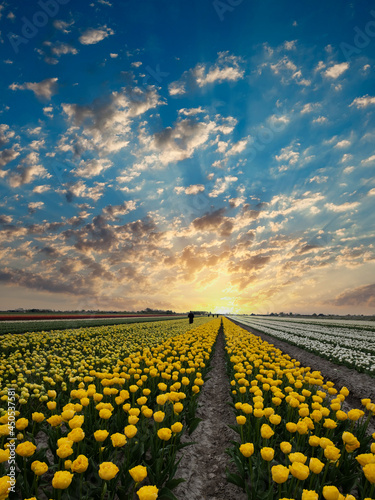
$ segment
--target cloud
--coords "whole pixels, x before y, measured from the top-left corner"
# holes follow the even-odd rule
[[[19,156],[20,152],[13,150],[15,149],[5,149],[0,152],[0,167],[6,166],[9,163]]]
[[[212,198],[215,198],[226,191],[230,185],[238,180],[238,177],[237,177],[229,175],[222,178],[217,178],[215,182],[214,186],[212,190],[209,194],[208,196]]]
[[[51,176],[43,166],[39,162],[39,157],[37,153],[34,152],[27,155],[18,166],[16,170],[9,173],[8,178],[9,185],[13,188],[16,188],[21,186],[32,182],[36,177],[43,178],[51,178]]]
[[[330,67],[324,72],[324,76],[328,78],[335,79],[336,79],[346,71],[349,69],[349,63],[345,62],[347,63],[342,63],[336,64]]]
[[[106,184],[104,183],[95,182],[93,186],[89,187],[80,179],[76,184],[70,185],[67,189],[63,190],[63,192],[70,203],[76,197],[90,198],[94,201],[98,201],[103,195]]]
[[[310,113],[314,111],[315,109],[320,107],[320,103],[306,103],[303,107],[300,112],[302,114]]]
[[[351,144],[352,143],[348,140],[342,140],[338,142],[337,142],[335,146],[333,147],[338,148],[342,148],[349,147]]]
[[[226,208],[221,208],[216,210],[215,210],[193,220],[192,225],[195,230],[203,232],[215,232],[223,236],[229,236],[232,231],[234,226],[232,221],[227,217],[225,216]]]
[[[369,157],[368,158],[361,161],[362,162],[360,163],[365,165],[370,163],[374,163],[375,161],[375,155],[373,155]]]
[[[314,119],[312,123],[324,123],[328,121],[328,119],[324,116],[319,116],[318,118]]]
[[[175,123],[174,127],[168,127],[160,132],[154,133],[150,138],[146,139],[148,149],[158,152],[158,160],[163,165],[178,162],[191,157],[196,149],[206,143],[212,133],[218,130],[219,126],[214,121],[204,122],[200,122],[194,119],[188,118],[184,119],[180,119]]]
[[[281,164],[278,168],[279,172],[283,172],[289,169],[289,168],[297,163],[300,157],[300,153],[298,151],[294,151],[294,144],[289,146],[281,149],[280,153],[279,155],[275,155],[275,158],[277,162],[281,163]]]
[[[309,183],[315,182],[319,184],[324,183],[328,181],[328,176],[317,176],[319,175],[312,177],[309,181]]]
[[[241,140],[234,144],[233,145],[225,154],[225,156],[231,156],[237,154],[238,154],[244,151],[249,141],[249,138],[244,138],[246,139]]]
[[[2,146],[9,142],[10,139],[14,137],[15,134],[14,131],[10,130],[10,129],[9,125],[5,124],[0,124],[0,146]]]
[[[339,306],[364,306],[373,308],[375,305],[375,284],[368,284],[349,289],[343,292],[330,302],[331,304]]]
[[[54,114],[53,116],[53,106],[47,106],[43,108],[43,112],[47,117],[52,118],[53,118]]]
[[[375,97],[372,97],[368,95],[364,95],[366,96],[355,98],[353,101],[350,105],[351,106],[356,106],[359,110],[359,108],[363,108],[367,107],[371,105],[375,105]]]
[[[49,78],[37,83],[27,82],[23,84],[19,84],[13,83],[8,87],[12,90],[32,90],[37,97],[45,99],[50,100],[53,95],[57,93],[57,86],[58,78]]]
[[[375,188],[373,188],[366,194],[369,196],[375,196]]]
[[[79,38],[80,43],[84,45],[88,45],[95,44],[101,41],[111,35],[114,35],[114,31],[105,25],[96,29],[92,28],[87,29]]]
[[[127,137],[130,133],[130,126],[133,119],[162,104],[156,88],[150,87],[143,89],[136,87],[126,87],[100,99],[94,100],[91,104],[85,105],[66,103],[62,103],[62,108],[69,122],[75,127],[82,127],[85,134],[77,133],[77,129],[71,128],[71,137],[65,136],[60,140],[59,149],[65,151],[69,150],[76,154],[80,155],[87,149],[102,149],[112,152],[119,151],[128,145]]]
[[[105,218],[109,220],[117,220],[120,215],[125,215],[131,211],[134,211],[136,208],[136,203],[133,199],[129,201],[124,201],[121,205],[117,205],[115,206],[109,205],[103,208],[102,213]]]
[[[77,168],[73,170],[74,175],[78,177],[91,178],[96,176],[100,174],[104,171],[112,166],[112,161],[105,159],[93,159],[91,160],[82,160]]]
[[[275,75],[281,75],[281,80],[283,84],[288,84],[292,81],[299,85],[306,86],[311,85],[311,81],[306,79],[302,77],[302,72],[286,55],[274,63],[270,63],[269,66]],[[268,66],[267,62],[264,66]]]
[[[188,195],[195,195],[199,193],[199,192],[203,192],[205,189],[204,185],[200,184],[194,184],[196,185],[191,185],[185,188],[176,186],[174,189],[177,194],[179,194],[183,192]]]
[[[245,72],[241,65],[243,64],[243,60],[241,57],[230,55],[229,51],[224,52],[219,52],[218,57],[214,65],[209,66],[203,63],[198,64],[192,69],[183,73],[182,77],[178,81],[172,82],[169,86],[169,93],[173,96],[183,95],[192,87],[197,86],[201,88],[214,83],[221,83],[225,81],[235,82],[243,78]]]
[[[33,189],[33,193],[41,194],[50,190],[51,190],[51,186],[47,185],[38,185],[40,186],[35,186]]]
[[[76,48],[71,45],[67,43],[66,43],[59,42],[54,45],[52,44],[50,45],[51,53],[56,56],[59,57],[62,55],[71,54],[75,55],[79,52]]]
[[[74,23],[74,21],[69,22],[69,23],[62,20],[54,20],[53,25],[55,28],[61,31],[66,34],[67,34],[71,31],[67,29],[72,26]]]
[[[44,204],[44,202],[30,202],[28,205],[28,210],[30,214],[32,214],[36,212],[38,210],[43,208]]]
[[[340,205],[337,205],[333,203],[326,203],[325,206],[328,210],[338,213],[342,212],[346,212],[352,210],[353,210],[359,206],[361,204],[358,202],[346,202]]]

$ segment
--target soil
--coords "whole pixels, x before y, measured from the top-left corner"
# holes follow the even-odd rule
[[[209,380],[205,383],[199,396],[199,402],[196,416],[202,419],[197,428],[190,436],[184,436],[184,441],[192,441],[196,444],[187,447],[182,450],[180,455],[182,459],[175,477],[183,477],[187,481],[181,484],[172,492],[180,500],[246,500],[246,495],[240,488],[226,481],[226,468],[235,473],[235,469],[230,462],[230,458],[224,451],[231,445],[230,441],[238,440],[238,435],[227,425],[236,423],[233,411],[227,403],[231,402],[229,381],[226,374],[224,343],[224,336],[222,330],[220,329],[211,364],[211,369],[209,373]]]

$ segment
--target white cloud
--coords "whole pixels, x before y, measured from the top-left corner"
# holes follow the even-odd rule
[[[87,29],[79,38],[80,43],[84,45],[88,45],[95,44],[103,40],[109,36],[114,34],[114,31],[106,26],[101,27],[96,29],[92,28]]]
[[[311,113],[317,106],[317,104],[315,103],[306,103],[303,107],[301,111],[301,114]]]
[[[218,196],[226,191],[230,185],[238,180],[238,177],[232,176],[228,175],[230,176],[226,176],[223,178],[217,178],[213,189],[209,194],[208,196],[212,198],[214,198]]]
[[[43,112],[47,117],[52,118],[53,118],[54,114],[53,116],[53,108],[52,106],[48,106],[43,108]]]
[[[299,158],[299,152],[295,151],[293,151],[293,146],[289,146],[282,149],[281,148],[280,154],[275,156],[275,159],[279,162],[288,162],[289,165],[293,165],[296,164]]]
[[[110,57],[113,58],[113,59],[118,57],[118,54],[116,53],[110,53]]]
[[[19,156],[20,153],[12,148],[13,149],[5,149],[1,151],[0,152],[0,167],[6,166],[9,163]]]
[[[347,63],[342,63],[336,64],[330,67],[324,72],[324,76],[328,78],[336,79],[346,71],[349,69],[349,63],[345,62]]]
[[[61,20],[56,20],[53,22],[53,26],[57,29],[61,31],[66,34],[67,34],[71,31],[67,29],[72,26],[74,24],[74,20],[69,23],[66,22]]]
[[[137,117],[163,103],[160,99],[156,89],[152,87],[143,89],[136,87],[131,88],[125,88],[120,91],[113,92],[103,100],[94,100],[91,104],[85,105],[62,103],[62,108],[69,122],[73,125],[65,136],[61,138],[58,148],[62,151],[70,151],[74,153],[77,148],[82,151],[97,149],[113,152],[121,150],[129,144],[128,137],[130,133],[132,120]],[[76,129],[82,127],[85,134],[78,134]]]
[[[327,182],[328,178],[327,176],[317,176],[319,175],[312,177],[309,181],[309,183],[316,182],[318,184],[324,183]]]
[[[10,139],[14,137],[15,134],[14,131],[10,130],[10,129],[9,125],[5,124],[0,124],[0,146],[2,146],[8,142],[9,142]]]
[[[196,149],[205,144],[209,138],[211,134],[220,130],[220,126],[213,121],[204,121],[200,122],[190,118],[185,118],[177,121],[174,127],[168,127],[162,131],[152,135],[143,139],[147,149],[157,152],[156,159],[152,158],[150,161],[162,163],[161,165],[178,162],[191,157]]]
[[[315,73],[325,68],[326,66],[323,61],[319,61],[318,65],[315,67],[314,71]]]
[[[89,187],[80,179],[78,182],[70,186],[64,192],[69,200],[75,197],[84,197],[92,199],[94,201],[98,201],[102,197],[106,184],[104,183],[95,182],[93,186]]]
[[[353,155],[351,154],[345,153],[347,154],[344,154],[341,160],[342,163],[344,163],[348,161],[351,161],[353,159]]]
[[[359,97],[354,99],[350,106],[355,106],[358,108],[364,108],[371,105],[375,105],[375,97],[372,97],[368,95],[364,95],[366,96]]]
[[[301,70],[286,56],[285,56],[275,63],[271,63],[270,67],[274,74],[282,76],[281,80],[283,84],[288,84],[292,81],[299,85],[308,86],[311,84],[311,81],[303,78]]]
[[[314,119],[312,123],[324,123],[328,121],[326,117],[324,116],[319,116],[318,118]]]
[[[353,166],[349,166],[347,167],[343,170],[344,175],[345,174],[349,174],[352,173],[355,169],[355,167]]]
[[[9,173],[8,179],[9,185],[14,188],[30,183],[37,177],[44,178],[50,178],[52,177],[42,165],[38,163],[40,158],[36,152],[32,152],[27,155],[18,166],[16,170]]]
[[[28,210],[31,214],[36,212],[36,210],[42,209],[44,205],[44,202],[38,201],[40,202],[30,202],[28,205]]]
[[[12,90],[32,90],[37,97],[43,98],[48,100],[51,99],[52,95],[56,94],[57,90],[57,86],[58,78],[49,78],[37,83],[27,82],[23,84],[19,84],[13,83],[8,87]]]
[[[184,82],[180,82],[178,81],[176,82],[172,82],[168,87],[169,93],[171,96],[178,95],[182,95],[186,93],[186,86]]]
[[[76,48],[71,45],[67,43],[62,43],[60,42],[54,45],[51,45],[51,51],[55,56],[59,57],[62,55],[71,54],[75,55],[79,52]]]
[[[375,196],[375,188],[373,188],[366,194],[369,196]]]
[[[38,185],[33,188],[33,193],[41,194],[50,190],[51,190],[51,186],[47,185]]]
[[[242,58],[237,56],[231,55],[227,52],[219,52],[217,60],[214,65],[210,66],[204,63],[197,64],[193,69],[185,72],[179,80],[171,83],[168,88],[170,95],[182,95],[187,92],[187,88],[193,84],[201,88],[209,84],[217,83],[221,83],[225,81],[231,81],[233,82],[243,78],[245,72],[241,66],[243,62]]]
[[[295,50],[296,48],[296,46],[297,40],[294,40],[290,41],[285,41],[282,47],[286,50]]]
[[[73,171],[75,176],[79,177],[90,178],[94,177],[100,174],[104,171],[112,166],[112,161],[105,159],[93,159],[91,160],[82,160],[77,168]]]
[[[369,157],[368,158],[361,161],[361,164],[365,164],[374,163],[375,161],[375,155],[373,155]]]
[[[174,189],[177,194],[180,194],[184,192],[185,194],[190,195],[194,195],[204,191],[205,189],[204,185],[200,184],[195,184],[197,185],[191,185],[185,188],[176,186]]]
[[[200,106],[197,108],[183,108],[178,111],[179,114],[182,114],[186,116],[191,116],[206,112],[205,111],[205,109],[204,109]]]
[[[346,202],[340,205],[337,205],[333,203],[326,203],[325,206],[327,209],[337,213],[342,212],[346,212],[352,210],[353,210],[358,207],[360,203],[358,202]]]
[[[241,153],[245,149],[247,144],[249,140],[250,139],[246,138],[242,140],[241,140],[236,143],[226,152],[226,156],[229,156]]]
[[[338,142],[337,142],[335,146],[333,147],[338,148],[345,148],[350,146],[351,144],[352,143],[348,140],[342,140]]]

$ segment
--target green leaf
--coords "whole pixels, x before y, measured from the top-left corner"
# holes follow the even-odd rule
[[[226,471],[227,481],[238,486],[242,488],[243,490],[245,487],[245,482],[243,478],[237,474]]]
[[[187,443],[182,443],[178,445],[177,450],[183,449],[184,448],[188,446],[196,444],[196,442],[185,442]]]
[[[159,491],[158,496],[158,500],[178,500],[172,492],[171,490],[166,487],[164,487]]]
[[[172,490],[176,488],[177,486],[183,482],[187,481],[186,480],[182,478],[176,478],[168,481],[165,486],[167,488],[170,490]]]
[[[202,419],[199,418],[197,417],[193,419],[192,420],[189,425],[188,430],[189,434],[192,434],[202,420]]]

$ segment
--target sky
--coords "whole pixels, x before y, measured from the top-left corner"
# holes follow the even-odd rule
[[[312,3],[287,0],[143,0],[138,2],[107,0],[44,0],[28,2],[9,0],[0,2],[0,309],[21,308],[139,310],[149,307],[179,311],[198,310],[233,313],[293,312],[298,313],[373,314],[375,305],[375,270],[374,266],[375,138],[375,7],[370,1],[318,0]]]

